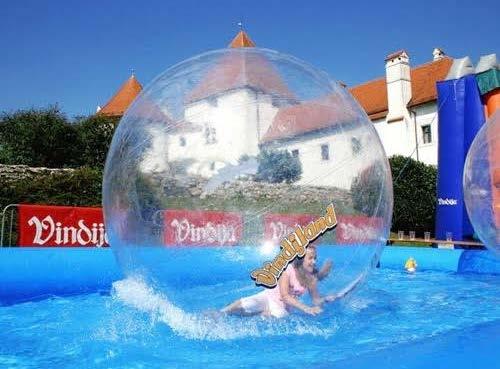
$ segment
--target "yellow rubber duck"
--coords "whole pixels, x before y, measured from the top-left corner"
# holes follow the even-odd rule
[[[414,273],[416,270],[418,265],[416,261],[413,257],[411,257],[407,259],[404,266],[405,270],[410,273]]]

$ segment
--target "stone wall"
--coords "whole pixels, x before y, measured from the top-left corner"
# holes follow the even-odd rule
[[[291,185],[283,183],[275,184],[262,182],[246,181],[233,181],[235,182],[225,184],[217,189],[208,196],[221,197],[239,197],[245,198],[251,201],[257,201],[263,199],[271,203],[279,201],[289,203],[293,203],[310,202],[327,204],[334,200],[346,204],[350,203],[348,192],[340,189],[314,186]]]
[[[22,180],[27,181],[37,178],[45,176],[58,174],[63,173],[69,173],[74,171],[74,169],[67,168],[63,169],[55,168],[35,167],[31,167],[24,165],[4,165],[0,164],[0,183],[4,183],[18,181]]]
[[[208,203],[212,200],[227,200],[238,199],[248,204],[257,203],[264,201],[279,207],[279,204],[321,204],[326,205],[333,202],[345,208],[352,208],[352,200],[349,192],[345,190],[333,187],[311,186],[298,185],[282,183],[275,183],[257,182],[253,180],[234,180],[220,185],[211,191],[207,191],[207,184],[206,180],[191,178],[186,182],[163,181],[163,194],[169,197],[181,196],[196,199],[204,200]],[[180,187],[181,182],[184,186]]]
[[[212,191],[207,191],[207,181],[200,178],[190,177],[189,180],[181,181],[169,180],[165,177],[150,179],[149,191],[159,197],[180,197],[186,200],[191,199],[208,203],[238,199],[247,204],[266,202],[277,205],[282,204],[327,204],[332,202],[348,208],[353,207],[349,192],[341,189],[328,187],[291,185],[283,183],[277,184],[258,182],[251,180],[236,180],[219,185]],[[0,185],[17,181],[29,181],[37,178],[64,173],[70,173],[76,170],[68,168],[62,169],[38,167],[31,167],[24,165],[0,165]],[[178,185],[183,182],[183,186]]]

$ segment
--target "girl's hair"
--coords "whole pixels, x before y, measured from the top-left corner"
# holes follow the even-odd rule
[[[304,286],[309,286],[313,281],[313,279],[317,278],[318,271],[315,267],[312,274],[306,273],[303,267],[303,261],[304,263],[305,254],[304,256],[300,258],[296,258],[293,263],[299,282]],[[315,245],[310,244],[306,250],[307,254],[307,250],[311,250],[315,252],[316,254],[316,249]]]

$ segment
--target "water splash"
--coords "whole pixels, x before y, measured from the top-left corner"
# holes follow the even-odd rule
[[[130,277],[113,284],[112,296],[127,305],[150,314],[155,321],[165,323],[178,335],[188,339],[207,340],[231,340],[254,337],[273,336],[288,336],[293,335],[297,336],[308,335],[326,338],[337,332],[338,326],[335,319],[325,326],[316,321],[298,316],[291,316],[280,320],[272,318],[255,317],[244,318],[205,313],[192,313],[186,312],[169,301],[167,297],[157,292],[143,280],[139,277]]]

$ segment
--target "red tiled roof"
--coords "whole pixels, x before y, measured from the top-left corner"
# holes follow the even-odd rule
[[[339,124],[351,121],[354,117],[351,110],[342,108],[342,102],[339,97],[334,94],[326,98],[305,102],[301,104],[293,105],[285,107],[279,110],[274,119],[270,127],[262,139],[262,142],[267,142],[275,140],[290,138],[301,134],[335,126]]]
[[[230,90],[245,87],[250,87],[269,94],[289,99],[294,98],[294,96],[290,91],[273,66],[262,54],[243,49],[232,51],[222,57],[193,90],[188,97],[188,102],[192,102]]]
[[[359,103],[371,119],[377,119],[371,116],[378,115],[384,114],[380,117],[386,117],[388,106],[386,82],[385,78],[376,79],[351,88],[349,90],[353,96]]]
[[[242,30],[235,36],[235,37],[229,45],[228,47],[233,48],[251,47],[255,47],[255,43],[251,40],[247,33]]]
[[[267,93],[277,95],[283,98],[294,99],[293,95],[270,63],[261,54],[245,53],[243,49],[241,53],[235,52],[225,56],[208,72],[206,77],[196,86],[188,98],[190,102],[205,98],[228,90],[248,86]],[[436,82],[444,79],[454,59],[445,56],[444,58],[411,69],[412,98],[407,107],[410,107],[437,100]],[[387,114],[388,106],[385,76],[350,88],[350,92],[360,104],[372,120],[384,118]],[[131,76],[101,110],[99,114],[114,116],[122,116],[143,88],[135,77]],[[244,31],[240,31],[230,44],[230,48],[251,47],[256,46]]]
[[[141,84],[137,80],[133,74],[120,88],[117,92],[99,112],[99,114],[107,115],[112,116],[122,116],[140,92],[141,92],[142,88]]]
[[[445,79],[453,62],[453,58],[445,57],[436,61],[428,63],[413,69],[411,73],[412,89],[412,98],[408,106],[410,107],[431,101],[436,100],[437,98],[436,82]]]
[[[445,78],[454,59],[447,57],[443,58],[411,69],[412,98],[407,107],[413,107],[428,102],[436,100],[437,98],[436,82]],[[372,120],[377,119],[384,118],[387,114],[388,105],[387,100],[387,91],[385,77],[384,77],[350,88],[350,91]]]
[[[297,135],[329,127],[352,120],[353,116],[348,109],[339,109],[335,106],[341,106],[340,102],[330,100],[325,105],[325,101],[319,100],[285,107],[279,110],[272,123],[262,140],[264,142],[293,137]],[[411,107],[437,99],[436,82],[444,79],[452,63],[452,58],[443,58],[443,59],[422,65],[411,70],[412,92],[413,98],[407,106]],[[351,88],[350,91],[367,113],[371,119],[381,119],[387,115],[387,91],[385,77]],[[333,95],[327,99],[336,99],[337,97]]]
[[[127,115],[133,119],[147,119],[151,121],[157,122],[162,122],[170,124],[173,120],[168,113],[161,109],[156,102],[146,97],[143,97],[140,102],[140,104],[135,105],[132,109],[127,112]]]

